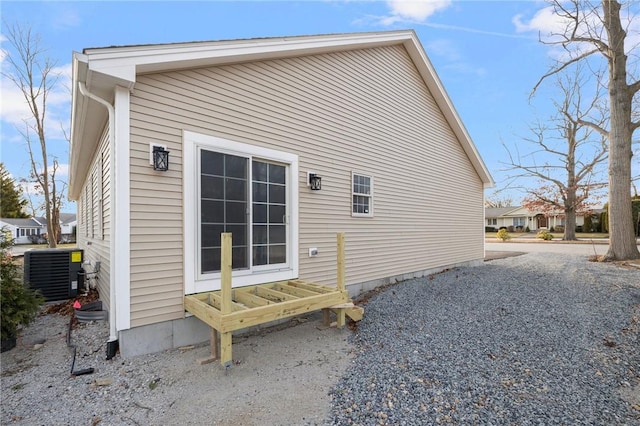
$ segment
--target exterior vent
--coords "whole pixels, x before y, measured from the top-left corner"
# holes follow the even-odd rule
[[[32,289],[37,290],[44,296],[46,301],[57,301],[71,298],[78,294],[78,285],[79,279],[78,274],[81,270],[83,262],[83,250],[77,249],[45,249],[41,250],[34,250],[25,252],[24,261],[24,281],[29,284]]]

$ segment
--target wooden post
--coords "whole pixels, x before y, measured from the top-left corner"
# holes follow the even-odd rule
[[[215,360],[219,358],[219,352],[218,335],[218,331],[211,327],[210,338],[211,354],[213,359]]]
[[[331,323],[331,312],[329,308],[324,308],[323,310],[322,308],[323,322],[323,326],[325,327],[329,327]]]
[[[345,276],[345,242],[344,233],[337,233],[337,286],[338,290],[342,291],[346,291]],[[337,327],[342,329],[345,325],[345,309],[341,308],[337,310]]]
[[[221,233],[221,240],[221,313],[223,316],[232,313],[232,286],[231,282],[232,274],[232,233]],[[221,364],[228,367],[232,364],[232,332],[220,332],[220,342]]]

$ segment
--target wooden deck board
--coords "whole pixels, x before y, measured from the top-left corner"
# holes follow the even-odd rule
[[[256,287],[256,295],[271,300],[275,302],[281,302],[295,300],[299,299],[299,297],[269,288],[265,286],[266,287]]]
[[[286,282],[270,283],[249,288],[237,288],[232,291],[231,313],[221,314],[222,297],[219,291],[201,293],[185,296],[185,309],[218,331],[224,333],[268,322],[351,302],[346,291],[339,291],[334,287],[326,287],[299,281],[295,285],[291,285]],[[306,288],[298,286],[306,283]],[[306,290],[313,287],[315,290]]]
[[[310,290],[316,292],[325,293],[329,293],[337,290],[337,287],[329,287],[311,283],[300,280],[289,280],[288,284],[295,287]]]
[[[293,286],[289,284],[278,284],[273,288],[276,290],[289,294],[299,297],[306,297],[313,296],[321,294],[327,294],[325,293],[319,292]]]
[[[248,307],[251,308],[272,304],[276,302],[257,296],[249,292],[245,291],[241,291],[240,289],[235,289],[233,296],[235,301],[242,303]]]

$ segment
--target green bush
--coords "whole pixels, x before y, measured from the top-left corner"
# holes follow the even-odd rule
[[[33,291],[23,284],[19,266],[13,260],[10,249],[13,245],[13,240],[8,238],[2,238],[0,241],[1,252],[0,265],[0,336],[2,340],[14,339],[17,335],[18,326],[22,325],[26,326],[34,320],[38,312],[40,307],[44,302],[44,298],[38,293]]]
[[[536,238],[545,240],[546,241],[552,240],[553,238],[552,234],[549,231],[545,230],[541,230],[537,233]]]
[[[530,228],[527,226],[525,230],[525,232],[529,233],[530,232]]]
[[[497,233],[497,238],[502,240],[503,242],[511,238],[511,237],[506,229],[500,229]]]

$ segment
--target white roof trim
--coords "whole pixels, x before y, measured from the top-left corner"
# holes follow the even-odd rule
[[[425,82],[477,172],[485,188],[492,187],[494,182],[419,41],[413,30],[384,32],[287,37],[239,40],[129,46],[85,49],[83,54],[75,54],[72,117],[72,145],[70,162],[72,170],[69,187],[70,197],[74,200],[78,195],[86,170],[75,170],[74,165],[82,164],[78,151],[83,147],[76,147],[75,139],[85,139],[85,122],[99,122],[100,118],[91,115],[100,114],[104,123],[105,108],[89,110],[92,106],[76,91],[77,81],[83,81],[91,92],[103,91],[103,95],[112,94],[116,85],[133,88],[138,74],[281,58],[394,45],[404,45]]]

